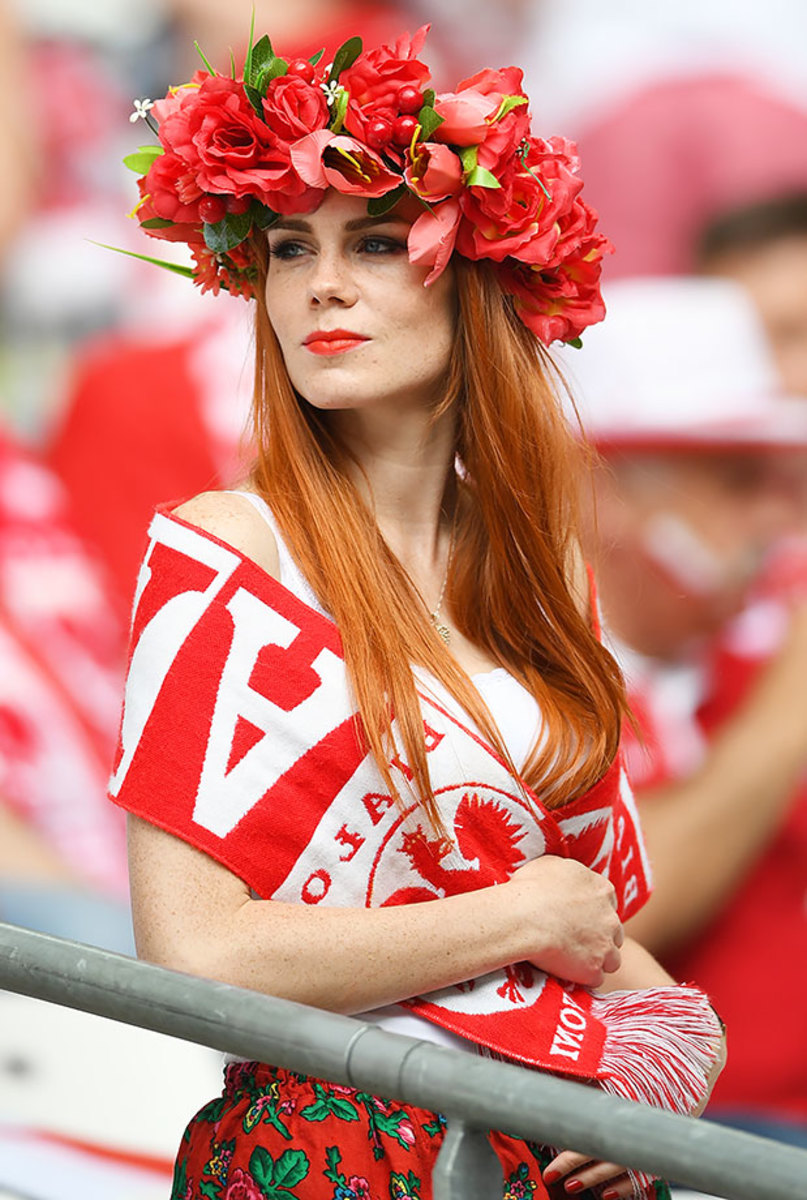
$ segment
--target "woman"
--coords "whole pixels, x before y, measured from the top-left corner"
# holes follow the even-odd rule
[[[198,283],[256,296],[256,468],[242,490],[201,496],[155,518],[137,593],[129,683],[112,796],[131,812],[131,877],[139,952],[151,960],[370,1020],[468,1050],[478,1049],[599,1083],[614,1092],[688,1112],[703,1104],[719,1054],[719,1022],[701,993],[677,987],[637,945],[623,942],[621,922],[648,894],[642,849],[617,757],[623,683],[595,634],[574,535],[575,452],[536,350],[536,340],[571,339],[602,314],[597,278],[605,240],[595,234],[568,143],[533,140],[519,71],[485,72],[437,98],[417,57],[424,32],[363,55],[349,42],[330,67],[278,59],[265,38],[252,47],[241,80],[202,75],[155,107],[161,146],[142,150],[130,165],[146,170],[139,216],[148,233],[190,242]],[[264,1195],[426,1197],[444,1126],[439,1117],[264,1065],[230,1064],[224,1096],[191,1121],[178,1158],[174,1195],[252,1198]],[[545,1195],[554,1181],[571,1193],[603,1183],[605,1199],[656,1193],[647,1177],[493,1134],[510,1195]]]

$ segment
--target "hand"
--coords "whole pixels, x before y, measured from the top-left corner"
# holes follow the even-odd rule
[[[560,979],[596,988],[602,984],[605,973],[617,971],[621,961],[620,949],[624,939],[623,929],[616,911],[616,893],[609,880],[574,860],[547,855],[521,866],[503,887],[525,926],[527,941],[525,960]]]
[[[608,1162],[603,1162],[573,1151],[562,1151],[545,1169],[542,1177],[552,1196],[574,1196],[597,1185],[606,1185],[601,1194],[603,1200],[623,1200],[634,1195],[633,1183],[624,1167]],[[562,1185],[555,1189],[550,1186],[562,1181]]]

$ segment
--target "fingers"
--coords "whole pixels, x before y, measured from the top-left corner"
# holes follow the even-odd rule
[[[543,1171],[543,1180],[546,1185],[561,1183],[564,1191],[572,1196],[598,1185],[607,1185],[602,1192],[602,1200],[623,1200],[633,1196],[633,1183],[623,1167],[609,1162],[602,1162],[572,1151],[562,1151]]]

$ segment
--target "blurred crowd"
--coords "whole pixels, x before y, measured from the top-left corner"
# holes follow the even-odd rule
[[[255,0],[256,24],[283,53],[332,52],[350,34],[378,44],[431,20],[430,55],[450,82],[490,64],[523,64],[538,134],[564,133],[579,142],[588,198],[615,247],[603,273],[608,319],[556,360],[596,455],[585,495],[587,554],[596,567],[606,639],[626,672],[635,722],[624,735],[657,887],[632,931],[679,977],[705,987],[729,1027],[729,1064],[712,1099],[714,1116],[807,1145],[807,701],[807,9],[797,0],[750,3],[623,0],[388,0]],[[144,251],[129,212],[135,188],[120,159],[147,138],[132,100],[161,95],[196,69],[195,39],[222,70],[243,52],[254,0],[18,0],[0,0],[0,144],[7,169],[0,195],[0,919],[130,951],[123,818],[103,799],[118,718],[128,609],[148,521],[155,506],[236,482],[250,456],[245,426],[251,391],[249,305],[202,296],[185,281],[103,247]]]

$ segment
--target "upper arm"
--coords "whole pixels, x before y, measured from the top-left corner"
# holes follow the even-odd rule
[[[187,501],[174,510],[174,515],[216,537],[248,557],[274,578],[279,578],[280,568],[277,543],[271,528],[246,498],[236,493],[211,491],[202,493]]]
[[[129,865],[133,923],[138,956],[177,969],[199,972],[218,925],[228,920],[250,897],[249,887],[226,867],[188,843],[141,818],[128,814]]]

